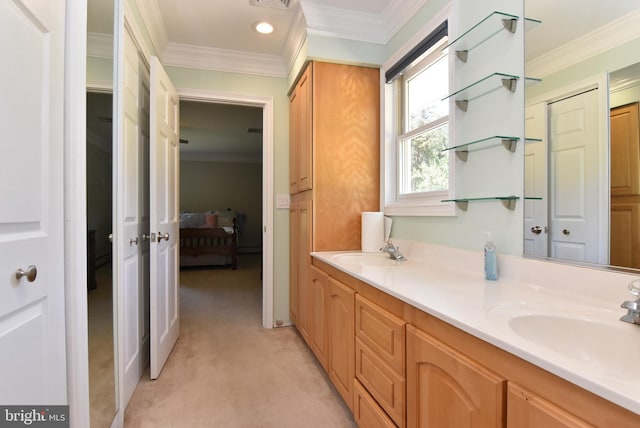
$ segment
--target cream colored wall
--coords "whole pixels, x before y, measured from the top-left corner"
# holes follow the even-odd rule
[[[213,91],[231,95],[259,97],[272,97],[274,102],[274,147],[273,151],[274,171],[274,197],[278,194],[288,194],[288,174],[289,166],[288,149],[289,145],[288,124],[289,105],[287,94],[287,79],[264,77],[241,74],[171,67],[166,67],[166,71],[177,89],[184,88]],[[289,213],[287,209],[274,209],[273,216],[273,226],[274,242],[273,247],[274,267],[273,290],[274,312],[274,320],[287,321],[289,316]]]
[[[204,212],[211,210],[224,210],[231,208],[245,215],[246,219],[239,236],[239,249],[261,249],[262,241],[262,164],[254,163],[233,163],[190,161],[181,160],[180,165],[180,211]]]

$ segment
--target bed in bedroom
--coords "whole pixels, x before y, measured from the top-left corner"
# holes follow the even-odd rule
[[[236,270],[238,263],[237,247],[238,237],[238,217],[236,211],[229,210],[213,210],[202,213],[185,212],[180,214],[180,267],[199,266],[208,266],[227,265]]]

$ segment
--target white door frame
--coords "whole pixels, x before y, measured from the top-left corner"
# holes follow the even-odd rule
[[[272,97],[265,97],[237,95],[207,90],[176,88],[181,100],[190,101],[228,104],[261,107],[263,111],[263,193],[262,209],[263,213],[262,224],[263,242],[262,246],[263,270],[262,327],[267,328],[273,328],[273,226],[273,217],[274,175],[273,168],[274,146],[274,101]]]

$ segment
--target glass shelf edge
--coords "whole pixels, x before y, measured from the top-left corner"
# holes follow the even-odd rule
[[[519,16],[497,11],[494,11],[476,24],[463,33],[451,42],[442,48],[442,52],[454,45],[476,29],[477,28],[482,25],[485,21],[489,20],[492,16],[497,15],[504,18],[502,19],[507,19],[518,20]],[[496,33],[502,30],[502,26]]]
[[[504,73],[495,72],[479,80],[468,85],[441,99],[443,101],[451,98],[475,86],[492,78],[493,77],[497,77],[501,79],[518,80],[521,78],[515,75],[512,75]]]
[[[503,136],[497,135],[477,140],[456,146],[452,146],[442,150],[443,151],[448,151],[463,148],[480,143],[496,139],[505,140],[516,142],[520,140],[520,137]]]

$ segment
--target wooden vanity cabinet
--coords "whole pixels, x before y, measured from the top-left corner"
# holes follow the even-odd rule
[[[508,427],[527,428],[593,428],[594,425],[589,424],[549,401],[514,383],[509,383],[508,388],[508,404],[507,423]]]
[[[375,288],[317,259],[313,259],[313,276],[328,278],[329,292],[327,319],[328,362],[330,378],[353,412],[354,418],[360,428],[396,427],[503,427],[516,428],[597,427],[636,428],[640,426],[640,416],[625,409],[421,310]],[[404,381],[405,388],[397,387]]]
[[[324,272],[314,266],[310,266],[309,289],[308,298],[309,296],[308,308],[310,315],[309,339],[308,343],[313,352],[325,371],[329,371],[329,307],[330,291],[329,276]]]
[[[408,324],[407,331],[407,423],[408,427],[484,427],[505,427],[504,413],[506,380],[464,355],[429,335]]]
[[[361,212],[380,210],[380,69],[312,61],[307,64],[297,80],[290,94],[290,166],[290,318],[308,345],[315,353],[349,406],[353,404],[354,352],[353,290],[345,289],[335,282],[325,280],[319,272],[311,270],[311,251],[360,250]]]
[[[355,371],[357,380],[376,403],[398,427],[405,427],[405,321],[396,316],[357,293],[355,300]]]
[[[355,376],[354,321],[354,301],[355,291],[334,278],[329,277],[328,324],[329,349],[328,370],[329,377],[349,408],[353,411],[353,381]]]
[[[312,185],[312,94],[312,67],[310,66],[304,70],[289,97],[290,106],[290,193],[292,194],[311,189]]]

